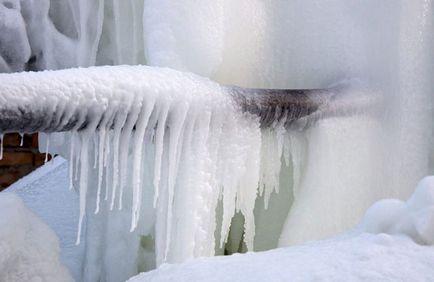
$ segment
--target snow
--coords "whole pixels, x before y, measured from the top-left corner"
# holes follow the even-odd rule
[[[301,281],[432,281],[434,274],[431,263],[434,258],[434,248],[417,245],[407,237],[384,235],[362,234],[358,236],[332,240],[313,242],[299,246],[279,249],[258,253],[236,254],[226,257],[199,258],[182,264],[163,265],[156,270],[141,274],[128,280],[130,282],[163,281]]]
[[[412,238],[416,242],[423,245],[434,245],[434,176],[429,176],[421,180],[412,196],[405,202],[394,199],[389,199],[380,201],[374,204],[366,213],[362,223],[363,229],[368,232],[375,233],[402,234]]]
[[[360,225],[349,231],[325,240],[308,242],[302,245],[263,252],[242,254],[222,257],[200,258],[180,264],[163,264],[156,270],[141,274],[127,281],[134,282],[157,281],[309,281],[317,280],[326,281],[432,281],[434,277],[433,263],[434,257],[434,175],[421,180],[412,196],[405,202],[395,199],[387,199],[379,201],[368,209]]]
[[[279,170],[281,161],[276,155],[283,150],[286,131],[282,130],[272,138],[280,138],[278,149],[270,160],[260,161],[261,145],[261,134],[258,117],[240,111],[227,88],[205,78],[164,68],[154,68],[143,66],[119,66],[0,75],[3,94],[1,98],[9,107],[19,109],[23,104],[28,105],[26,117],[34,116],[37,121],[40,114],[54,112],[49,118],[44,114],[45,124],[35,123],[39,131],[48,128],[59,130],[72,129],[69,149],[63,150],[63,154],[72,158],[70,175],[80,191],[80,211],[78,227],[77,244],[81,242],[86,214],[91,215],[104,209],[112,211],[116,209],[130,213],[128,230],[134,233],[136,245],[142,236],[155,236],[155,252],[157,264],[167,261],[180,261],[197,256],[214,255],[217,248],[222,247],[228,239],[231,221],[236,212],[241,212],[244,217],[245,242],[247,249],[253,250],[255,225],[253,213],[261,171],[267,166]],[[56,137],[50,133],[46,143],[40,146],[51,152],[56,152]],[[267,191],[272,191],[276,182],[276,177],[260,180]],[[222,223],[218,226],[216,220],[216,208],[222,200]],[[86,234],[87,248],[91,249],[88,242],[93,239],[90,231]],[[155,207],[155,211],[149,212],[149,207]],[[88,231],[91,220],[87,219]],[[143,194],[154,195],[145,198]]]
[[[7,188],[6,192],[12,192],[18,195],[26,206],[52,229],[59,239],[60,249],[60,257],[61,261],[69,270],[75,281],[80,281],[81,274],[83,267],[84,245],[76,246],[75,243],[77,230],[76,229],[78,218],[78,192],[68,190],[68,164],[66,160],[61,157],[56,157],[52,160]]]
[[[0,96],[0,105],[34,101],[35,114],[64,113],[50,117],[60,127],[69,120],[90,121],[87,132],[72,130],[71,137],[49,136],[49,150],[70,157],[70,182],[80,189],[83,236],[89,268],[84,270],[84,281],[120,281],[142,269],[149,269],[164,262],[181,262],[192,258],[248,249],[254,250],[293,245],[330,236],[353,226],[372,203],[383,198],[407,199],[418,179],[433,172],[433,68],[433,1],[375,1],[316,0],[304,1],[217,0],[203,5],[194,1],[96,1],[15,1],[0,2],[0,46],[13,41],[15,54],[6,54],[6,49],[0,48],[0,71],[37,70],[108,64],[146,64],[192,72],[209,77],[213,81],[170,70],[122,66],[120,73],[106,67],[99,71],[93,68],[27,75],[0,76],[0,85],[14,85]],[[368,111],[346,117],[323,119],[303,130],[286,132],[279,126],[273,130],[259,130],[256,119],[238,113],[218,83],[267,88],[323,88],[343,78],[358,76],[382,90],[384,102],[375,116]],[[378,208],[392,211],[396,218],[407,217],[408,204],[392,201]],[[402,226],[390,225],[390,230],[407,231],[406,225],[425,226],[410,219]],[[422,241],[429,241],[419,227],[408,227]],[[56,149],[56,138],[63,139],[65,144]],[[82,115],[71,116],[72,110],[80,110]],[[369,228],[384,228],[373,223]],[[130,126],[137,124],[135,134]]]
[[[73,280],[65,267],[61,264],[59,254],[60,250],[58,240],[54,232],[32,212],[26,208],[23,202],[15,193],[3,192],[0,195],[0,205],[2,208],[0,219],[0,280],[5,282],[46,281],[60,281],[64,282]]]

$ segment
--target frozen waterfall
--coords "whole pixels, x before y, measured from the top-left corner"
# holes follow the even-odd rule
[[[71,182],[80,190],[86,260],[90,266],[83,274],[83,281],[120,281],[163,262],[179,262],[195,257],[249,250],[264,250],[320,238],[340,232],[354,225],[373,202],[384,197],[406,199],[419,179],[433,171],[433,103],[434,83],[431,78],[434,68],[434,4],[432,0],[408,1],[402,0],[368,1],[326,0],[300,1],[222,0],[210,1],[138,0],[60,1],[0,0],[0,71],[6,72],[84,67],[99,65],[141,64],[178,70],[122,66],[122,77],[109,67],[67,70],[61,78],[54,73],[30,74],[27,82],[20,81],[20,74],[0,77],[6,83],[16,83],[17,94],[32,88],[32,77],[41,77],[40,89],[47,89],[41,97],[44,113],[58,109],[64,115],[51,118],[59,124],[78,105],[85,105],[82,114],[91,113],[98,116],[86,129],[72,128],[71,133],[50,133],[49,150],[70,158]],[[277,122],[271,127],[260,129],[260,119],[239,110],[220,85],[277,89],[325,88],[345,79],[354,82],[358,79],[377,91],[368,96],[380,99],[368,107],[326,119],[316,118],[305,126],[288,128]],[[351,106],[362,97],[358,91],[349,91],[341,105]],[[81,91],[80,95],[72,94],[72,89]]]

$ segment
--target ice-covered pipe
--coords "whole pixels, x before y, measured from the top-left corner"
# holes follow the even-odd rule
[[[111,66],[36,72],[26,72],[7,74],[0,74],[0,132],[57,132],[73,130],[82,130],[97,119],[98,127],[102,122],[106,128],[108,123],[112,123],[111,127],[114,127],[119,113],[125,114],[125,99],[134,99],[140,97],[139,101],[146,101],[143,96],[156,94],[149,93],[154,90],[158,93],[163,88],[179,88],[182,93],[182,83],[195,84],[199,87],[213,88],[212,92],[222,92],[218,95],[230,97],[241,110],[259,116],[262,128],[270,126],[276,121],[284,119],[287,126],[302,118],[314,120],[320,117],[343,113],[350,109],[354,108],[352,104],[354,98],[367,100],[357,103],[358,107],[364,109],[363,103],[371,104],[373,95],[347,94],[347,84],[327,89],[296,90],[280,89],[251,89],[232,86],[222,86],[210,80],[189,73],[185,73],[163,68],[157,68],[142,66]],[[161,95],[157,95],[157,99],[166,99]],[[350,99],[341,99],[348,96],[354,96]]]

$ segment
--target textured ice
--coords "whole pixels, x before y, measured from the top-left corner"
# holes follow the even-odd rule
[[[168,108],[163,99],[168,92],[157,97],[160,105],[153,107],[147,123],[154,125],[154,130],[144,126],[135,129],[137,133],[130,137],[120,128],[98,130],[97,138],[73,132],[72,153],[63,147],[62,154],[71,156],[71,170],[84,171],[88,163],[90,175],[87,179],[74,172],[70,177],[89,185],[86,223],[87,260],[93,262],[85,275],[90,280],[121,280],[127,278],[116,273],[137,272],[137,265],[144,269],[152,268],[154,249],[152,235],[157,241],[158,261],[181,261],[187,258],[211,253],[213,237],[209,235],[217,218],[216,247],[230,234],[225,249],[216,248],[215,254],[245,250],[244,239],[251,247],[253,231],[243,236],[244,224],[248,231],[255,224],[254,248],[263,250],[277,246],[279,235],[281,247],[323,237],[352,227],[371,203],[382,198],[407,198],[417,181],[433,170],[433,98],[433,2],[429,0],[414,1],[376,0],[359,1],[329,0],[296,1],[216,0],[210,6],[187,0],[181,4],[177,1],[68,1],[64,2],[48,1],[21,1],[20,9],[8,7],[19,1],[2,1],[2,11],[10,11],[0,18],[2,43],[13,37],[16,53],[14,63],[1,51],[0,68],[9,71],[25,69],[54,69],[66,67],[108,64],[135,64],[144,63],[195,72],[223,84],[271,88],[297,88],[324,87],[344,77],[360,76],[382,90],[385,101],[378,116],[369,115],[321,120],[305,131],[292,132],[282,138],[279,131],[262,131],[260,136],[245,127],[246,119],[233,123],[243,129],[226,127],[220,132],[218,123],[231,123],[231,116],[211,114],[211,125],[207,127],[209,101],[196,115],[190,106],[184,118],[184,104]],[[226,163],[247,163],[246,170],[260,163],[260,171],[249,172],[249,178],[237,178],[245,185],[266,181],[271,185],[234,190],[234,179],[243,173]],[[218,192],[227,196],[217,205],[216,193],[203,183],[233,185]],[[255,203],[255,220],[238,215],[231,220],[234,208],[250,211]],[[159,79],[161,86],[172,87],[171,75]],[[88,148],[90,160],[81,167],[78,155],[85,155]],[[245,153],[246,145],[256,147],[248,160]],[[104,199],[116,210],[107,216],[106,209]],[[147,110],[141,109],[137,119],[147,120]],[[166,127],[158,121],[174,124],[173,114],[177,117],[177,126]],[[212,220],[193,218],[194,213],[208,215]],[[132,127],[127,117],[118,115],[120,122]],[[50,137],[50,151],[55,149],[56,137]],[[158,187],[158,193],[153,189],[143,189],[143,195],[138,193],[140,187]],[[126,143],[132,144],[132,154],[127,157]],[[200,193],[178,187],[200,187]],[[178,232],[183,225],[196,232]],[[229,198],[243,193],[243,201]],[[115,253],[125,258],[122,262],[113,258]],[[132,106],[130,121],[138,112]],[[15,25],[5,25],[6,19],[12,19]],[[173,140],[179,133],[180,138],[175,147]],[[89,147],[83,146],[81,140],[89,140]],[[137,222],[136,232],[127,233]],[[141,133],[146,143],[140,148]],[[138,166],[145,168],[139,178]],[[123,211],[117,211],[122,198]],[[94,102],[95,110],[101,109],[99,103]],[[125,78],[130,83],[140,81],[135,79]],[[92,90],[82,84],[78,89]],[[223,169],[216,175],[208,172]],[[173,207],[167,204],[174,197]],[[153,169],[156,164],[161,164],[161,168]],[[255,202],[256,193],[262,194]],[[152,209],[155,200],[157,209]]]
[[[66,128],[73,130],[70,145],[72,169],[78,169],[78,186],[80,190],[80,217],[78,243],[89,198],[96,201],[91,213],[100,211],[100,201],[107,198],[109,210],[127,208],[131,213],[131,231],[135,231],[139,223],[143,204],[155,207],[157,214],[155,218],[155,243],[157,263],[165,261],[179,261],[198,256],[215,254],[216,210],[220,198],[222,202],[222,223],[218,237],[220,248],[227,241],[231,220],[236,211],[244,215],[244,240],[248,250],[252,250],[255,226],[253,213],[259,181],[268,196],[276,186],[277,175],[260,180],[261,168],[279,170],[283,151],[285,130],[281,130],[275,137],[280,140],[276,151],[269,151],[270,157],[261,162],[261,133],[257,117],[241,111],[225,88],[210,80],[188,73],[184,73],[168,69],[141,66],[108,67],[0,75],[0,80],[4,80],[2,100],[11,108],[27,105],[30,117],[52,112],[47,125],[36,125],[42,131],[46,128],[62,130]],[[152,198],[142,198],[145,190],[153,192]],[[71,171],[71,177],[77,172]]]
[[[432,262],[434,258],[434,175],[423,179],[418,185],[415,192],[405,203],[396,199],[381,200],[368,209],[360,225],[348,232],[325,240],[310,242],[299,246],[283,248],[265,252],[251,253],[226,257],[208,258],[200,258],[181,264],[165,264],[156,270],[141,274],[128,280],[132,282],[157,281],[285,281],[310,281],[314,280],[351,281],[431,281],[434,277]]]
[[[0,195],[0,204],[2,211],[0,218],[0,280],[7,282],[42,281],[73,281],[66,268],[61,264],[59,254],[60,250],[58,240],[54,232],[32,212],[26,208],[22,200],[15,193],[3,192]]]

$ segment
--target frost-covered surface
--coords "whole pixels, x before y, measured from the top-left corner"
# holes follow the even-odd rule
[[[369,208],[364,217],[362,223],[362,227],[366,232],[375,233],[382,233],[404,235],[409,237],[418,244],[425,245],[434,245],[434,176],[429,176],[421,180],[417,186],[415,191],[409,199],[405,202],[395,199],[388,199],[379,201]]]
[[[323,281],[432,281],[434,277],[434,175],[423,179],[407,202],[394,199],[381,200],[368,209],[360,225],[353,230],[327,240],[310,242],[304,245],[257,253],[250,253],[226,257],[204,258],[196,259],[183,264],[173,265],[166,264],[161,266],[156,270],[133,277],[129,281],[134,282],[157,281],[310,281],[318,280]]]
[[[54,159],[18,181],[9,187],[6,191],[13,192],[19,196],[27,207],[48,225],[56,234],[59,239],[60,249],[60,257],[62,262],[69,270],[75,281],[80,281],[83,267],[84,245],[76,246],[75,242],[77,234],[78,210],[79,204],[78,193],[74,190],[69,190],[68,173],[68,164],[66,160],[60,157],[55,157]]]
[[[10,105],[31,101],[30,109],[35,113],[48,112],[54,108],[54,128],[66,124],[71,118],[71,113],[79,113],[77,126],[72,130],[68,155],[72,161],[70,176],[71,185],[76,178],[80,192],[80,212],[79,235],[86,208],[90,214],[97,213],[102,209],[126,209],[130,214],[130,230],[134,231],[141,224],[140,235],[155,235],[155,251],[158,263],[165,261],[180,261],[197,256],[214,255],[216,247],[215,233],[219,224],[217,247],[223,246],[228,237],[231,220],[237,210],[245,216],[245,230],[244,239],[248,249],[252,249],[255,229],[253,212],[258,188],[257,183],[261,183],[259,193],[269,196],[278,185],[276,173],[268,175],[265,171],[271,172],[280,167],[284,144],[289,144],[289,135],[283,130],[270,133],[270,147],[261,148],[261,133],[257,117],[242,113],[224,88],[209,80],[195,75],[162,68],[152,68],[144,66],[120,66],[97,68],[64,70],[56,72],[0,75],[5,82],[3,99]],[[222,201],[222,224],[216,222],[216,210],[220,197]],[[265,148],[269,158],[261,162],[260,154]],[[84,130],[76,130],[85,120],[86,126]],[[289,150],[285,150],[285,159],[289,162]],[[64,95],[55,95],[60,90]]]
[[[218,126],[201,126],[208,121],[200,114],[193,124],[191,114],[186,115],[185,133],[192,128],[191,142],[186,142],[186,135],[173,145],[174,127],[164,127],[164,110],[153,122],[160,125],[155,131],[145,129],[145,156],[139,162],[135,145],[125,167],[126,146],[117,146],[135,139],[137,135],[116,140],[115,136],[128,136],[128,131],[111,133],[109,147],[102,138],[88,137],[104,147],[104,155],[110,147],[106,177],[119,193],[125,174],[129,180],[140,162],[145,170],[140,219],[135,232],[131,233],[131,210],[137,210],[139,205],[131,206],[135,184],[125,185],[123,211],[108,214],[106,204],[100,204],[100,213],[94,216],[99,186],[105,199],[106,182],[98,186],[100,160],[97,156],[97,169],[91,169],[93,158],[89,164],[90,178],[77,177],[77,182],[88,183],[86,229],[87,260],[90,266],[85,276],[94,281],[102,277],[120,281],[130,273],[154,267],[154,252],[161,263],[168,248],[167,261],[177,261],[211,252],[213,241],[208,223],[221,225],[222,206],[217,206],[216,216],[212,218],[213,209],[199,210],[199,206],[216,198],[216,192],[203,183],[230,182],[231,189],[224,189],[227,210],[223,225],[232,224],[226,249],[231,252],[245,249],[241,241],[252,242],[252,216],[248,218],[248,235],[243,239],[244,223],[241,215],[230,223],[235,201],[232,182],[242,170],[234,170],[227,162],[255,164],[241,152],[249,146],[257,151],[260,142],[261,171],[258,179],[278,179],[280,195],[271,192],[274,185],[269,185],[263,194],[270,198],[269,210],[264,210],[264,198],[257,198],[255,213],[255,230],[254,249],[276,248],[279,235],[281,247],[334,234],[353,226],[371,204],[381,198],[407,198],[421,176],[433,173],[433,96],[433,2],[429,0],[414,1],[394,0],[377,1],[317,0],[307,1],[217,0],[208,5],[186,0],[181,5],[178,0],[122,1],[50,1],[8,1],[24,4],[12,10],[3,0],[0,36],[4,42],[12,38],[16,47],[15,64],[5,60],[4,49],[0,65],[7,70],[58,68],[104,64],[147,64],[176,68],[207,76],[220,83],[254,87],[279,88],[324,87],[344,77],[361,76],[381,88],[385,98],[383,114],[323,120],[303,132],[291,132],[282,145],[280,132],[265,130],[251,139],[241,129],[228,127],[221,144],[228,147],[226,153],[220,154],[220,147],[211,142],[204,147],[198,146],[209,136],[216,136]],[[250,212],[257,191],[256,170],[247,178],[254,185],[242,192],[244,200],[235,203]],[[175,147],[177,152],[182,152],[175,168],[184,177],[176,178],[174,189],[168,189],[174,162],[170,162]],[[222,162],[216,162],[197,148],[218,148]],[[156,181],[160,189],[157,205],[168,210],[153,209],[154,188]],[[74,160],[85,158],[77,157],[79,150],[85,155],[87,149],[74,140]],[[171,86],[171,75],[160,80],[159,90]],[[234,173],[233,177],[223,172],[207,179],[216,167]],[[172,223],[168,204],[170,196],[174,196]],[[169,110],[171,114],[182,114],[182,104]],[[191,206],[199,214],[205,216],[200,219],[192,217]],[[196,233],[177,232],[183,225]],[[230,117],[224,111],[223,120],[232,125]],[[79,170],[86,171],[86,166],[74,161]],[[125,259],[120,263],[113,254],[122,254]],[[178,187],[196,187],[187,193]],[[153,167],[160,162],[161,153],[161,173]],[[83,135],[74,134],[72,140],[83,139]],[[281,151],[288,162],[279,162]],[[229,230],[223,229],[216,233],[224,236]],[[109,192],[108,209],[114,200]],[[69,156],[68,148],[63,147],[62,154]],[[155,252],[152,237],[158,241]],[[113,98],[109,89],[104,94]],[[159,177],[166,185],[154,180]],[[224,253],[221,248],[214,253]]]
[[[0,5],[0,72],[10,72],[28,70],[55,69],[77,66],[87,66],[95,64],[96,51],[101,33],[102,25],[98,23],[102,12],[98,12],[104,1],[55,1],[43,0],[39,1],[17,0],[1,0]]]
[[[65,267],[61,264],[59,254],[60,250],[58,240],[54,232],[32,212],[26,208],[23,202],[15,193],[3,192],[0,195],[0,205],[2,210],[0,217],[0,281],[11,282],[40,281],[54,282],[59,281],[64,282],[73,280]]]

